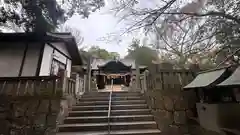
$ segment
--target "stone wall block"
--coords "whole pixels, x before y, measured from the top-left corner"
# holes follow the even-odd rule
[[[35,119],[34,124],[38,125],[39,126],[44,126],[46,122],[46,120],[47,114],[43,114],[45,113],[37,115],[37,117]]]
[[[174,106],[175,110],[182,111],[186,110],[187,108],[188,110],[188,101],[183,99],[183,97],[180,97],[176,99],[175,100]]]
[[[156,98],[152,98],[153,108],[154,109],[158,109],[157,106],[157,102]]]
[[[39,114],[40,112],[43,113],[47,113],[49,110],[49,106],[51,101],[47,100],[41,100],[43,101],[39,101],[35,106],[38,110]]]
[[[178,111],[174,112],[174,122],[177,124],[186,124],[187,119],[186,112],[184,111]]]
[[[167,96],[165,96],[163,97],[164,101],[164,105],[167,110],[172,111],[174,110],[174,104],[173,100],[169,97]]]
[[[180,127],[175,125],[169,125],[169,126],[164,132],[163,130],[163,135],[182,135],[182,133],[180,131]]]
[[[192,110],[186,110],[186,114],[187,118],[195,117],[194,116],[194,114]]]
[[[158,123],[158,125],[162,131],[167,125],[174,123],[173,122],[173,117],[172,113],[164,110],[155,110],[157,111],[153,111],[153,114],[157,123]]]
[[[53,113],[58,113],[60,110],[60,100],[52,100],[51,103],[51,108]]]
[[[156,108],[159,109],[164,110],[165,109],[164,106],[164,100],[161,98],[157,98],[155,101],[156,104]]]
[[[57,115],[51,114],[47,116],[47,121],[48,119],[47,124],[48,126],[53,128],[57,127],[56,126]]]

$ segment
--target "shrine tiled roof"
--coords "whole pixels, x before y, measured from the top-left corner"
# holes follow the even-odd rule
[[[111,61],[116,61],[114,60],[110,59],[112,60],[107,60],[96,58],[94,59],[93,60],[91,66],[92,66],[92,70],[97,70],[98,68],[98,66],[102,66],[106,64]],[[119,59],[118,61],[122,62],[123,64],[127,66],[131,66],[132,69],[136,69],[135,60],[131,59]],[[146,66],[140,65],[139,68],[146,68]]]

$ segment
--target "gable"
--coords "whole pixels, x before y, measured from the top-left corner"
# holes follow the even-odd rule
[[[67,48],[65,43],[59,42],[55,42],[57,43],[51,43],[52,45],[53,46],[60,51],[66,55],[71,58],[71,56]]]

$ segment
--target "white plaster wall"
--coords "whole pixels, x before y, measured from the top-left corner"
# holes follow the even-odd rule
[[[4,43],[1,42],[0,45],[0,77],[14,77],[18,76],[20,69],[21,64],[24,52],[25,46],[23,43]]]
[[[67,69],[66,67],[67,72],[67,76],[70,77],[71,75],[71,68],[72,64],[71,60],[68,59],[67,62]]]
[[[26,45],[26,43],[6,43],[0,42],[0,77],[15,77],[19,75],[21,65]],[[40,53],[41,45],[40,43],[30,43],[28,47],[21,76],[35,76],[37,68],[38,61]],[[53,56],[52,54],[53,52],[53,48],[46,44],[44,48],[44,50],[40,71],[40,76],[46,76],[50,75],[51,64]],[[67,55],[69,55],[69,54],[66,48],[63,43],[58,44],[54,43],[55,47],[57,48]],[[61,54],[55,51],[55,56],[57,56],[57,59],[62,62],[66,64],[66,60],[67,58]],[[68,60],[67,64],[67,68],[66,68],[68,73],[67,76],[70,77],[71,71],[71,60]]]
[[[67,59],[64,55],[63,55],[57,51],[54,51],[54,56],[53,54],[54,59],[55,59],[65,64],[68,64],[66,63]]]
[[[40,70],[40,74],[38,75],[42,76],[46,76],[50,75],[51,64],[52,58],[53,48],[46,44],[45,44],[43,56]]]
[[[47,44],[45,44],[43,56],[42,63],[41,65],[40,76],[46,76],[50,75],[52,59],[54,58],[61,62],[65,64],[67,64],[66,71],[67,69],[67,76],[70,77],[71,73],[71,60],[68,59],[63,55],[57,51],[55,50],[53,55],[53,48]],[[69,54],[64,44],[62,43],[51,43],[54,47],[58,48],[63,53],[67,55],[69,55]]]
[[[35,76],[36,74],[36,72],[38,64],[39,57],[41,48],[41,44],[39,43],[31,43],[33,44],[29,44],[25,59],[23,68],[21,76]]]

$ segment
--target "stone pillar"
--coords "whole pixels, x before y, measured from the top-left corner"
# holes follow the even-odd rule
[[[87,79],[87,75],[84,75],[83,88],[83,93],[85,93],[86,89],[86,85],[88,85],[87,81],[88,83]]]
[[[67,71],[66,70],[62,70],[59,72],[61,77],[62,89],[63,95],[66,95],[67,91],[66,92],[67,86]]]
[[[76,79],[75,82],[76,80],[75,87],[75,94],[78,95],[79,95],[81,91],[80,88],[80,78],[78,73],[75,74]]]
[[[140,91],[141,90],[140,85],[140,71],[138,63],[137,63],[135,59],[136,74],[136,91]]]
[[[87,64],[87,68],[88,78],[87,76],[88,80],[88,83],[86,91],[89,92],[91,91],[91,80],[92,82],[91,78],[92,80],[91,75],[91,70],[92,66],[91,68],[92,58],[90,57]]]

